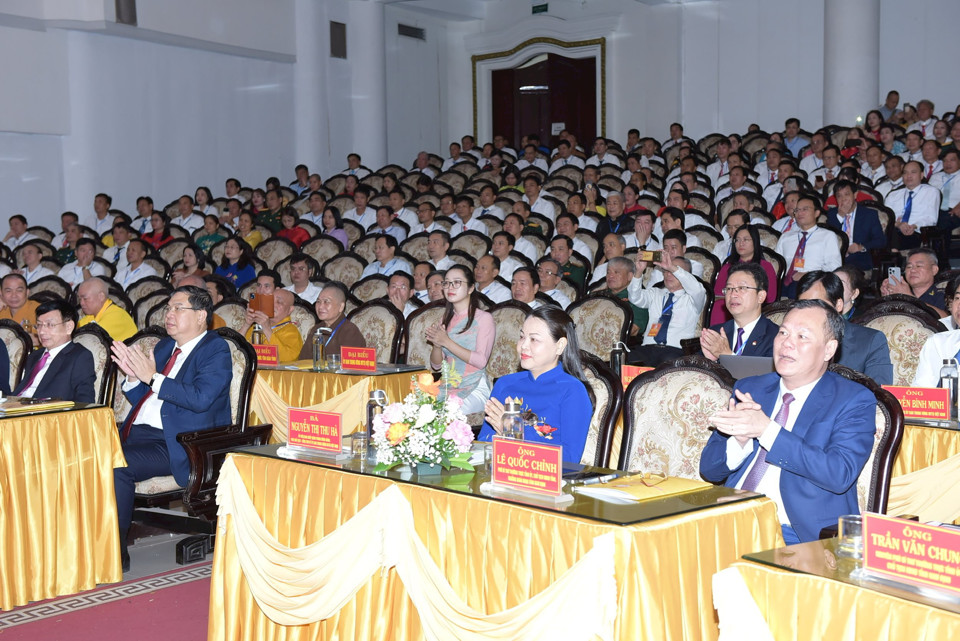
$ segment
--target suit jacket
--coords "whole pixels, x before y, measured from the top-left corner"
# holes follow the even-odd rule
[[[834,358],[838,363],[869,376],[880,385],[893,385],[893,368],[890,356],[888,343],[884,334],[876,330],[845,321],[844,335],[839,354]]]
[[[0,340],[0,390],[5,395],[10,395],[10,389],[9,382],[10,380],[10,364],[8,351],[4,342]]]
[[[872,258],[869,250],[882,248],[886,246],[886,239],[876,211],[858,204],[854,213],[854,230],[852,242],[864,246],[868,251],[860,253],[853,253],[842,258],[844,263],[858,267],[866,272],[873,268]],[[828,210],[826,217],[828,226],[842,232],[842,223],[837,220],[838,209],[835,207]]]
[[[860,473],[870,455],[874,443],[876,398],[867,388],[827,371],[813,389],[796,420],[792,431],[781,430],[766,457],[768,463],[781,468],[780,491],[789,520],[802,542],[816,540],[823,527],[836,524],[840,515],[859,512],[856,484]],[[753,438],[753,451],[736,469],[730,470],[726,463],[727,436],[715,430],[701,454],[700,472],[704,479],[731,487],[736,486],[759,450],[759,442]],[[770,417],[779,397],[780,375],[772,373],[739,380],[735,388],[751,394]]]
[[[761,356],[772,357],[774,340],[779,330],[779,326],[761,315],[749,337],[741,355],[746,356]],[[728,339],[732,351],[736,342],[736,332],[735,321],[732,319],[724,323],[713,326],[709,329],[719,332],[722,328]]]
[[[44,376],[33,395],[36,399],[46,397],[85,403],[96,403],[95,386],[96,375],[92,353],[80,345],[70,341],[49,364]],[[23,378],[14,393],[19,394],[27,387],[34,369],[45,350],[35,350],[27,358]]]
[[[184,448],[177,442],[177,435],[183,432],[194,431],[232,424],[229,393],[229,388],[232,377],[232,364],[229,346],[224,339],[214,332],[208,332],[188,356],[174,378],[166,377],[157,396],[163,403],[161,407],[161,419],[172,472],[180,486],[186,485],[189,474],[189,463]],[[162,369],[172,353],[176,343],[169,337],[161,340],[155,348],[154,354],[158,372]],[[148,385],[142,382],[123,393],[134,406],[150,389]]]

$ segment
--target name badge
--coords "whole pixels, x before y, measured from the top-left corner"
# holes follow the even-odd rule
[[[650,328],[648,332],[648,336],[652,337],[656,337],[659,332],[662,325],[661,323],[655,323],[650,326]]]

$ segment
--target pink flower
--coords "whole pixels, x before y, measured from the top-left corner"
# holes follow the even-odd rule
[[[461,451],[465,451],[471,447],[474,438],[472,430],[466,422],[458,420],[453,420],[447,427],[442,437],[453,441]]]
[[[389,423],[396,423],[402,421],[403,417],[403,406],[399,403],[396,403],[389,405],[383,410],[382,415],[383,419]]]

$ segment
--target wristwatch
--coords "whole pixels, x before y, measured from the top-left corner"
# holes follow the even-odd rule
[[[157,379],[157,377],[160,375],[156,372],[151,378],[149,382],[149,386],[152,388]]]

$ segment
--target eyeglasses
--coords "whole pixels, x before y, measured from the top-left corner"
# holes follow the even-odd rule
[[[756,287],[740,286],[731,286],[722,288],[722,292],[724,295],[733,294],[742,294],[748,291],[760,291],[760,289]]]
[[[65,324],[66,321],[56,322],[57,323],[49,322],[37,322],[34,326],[38,329],[51,329],[54,327]]]
[[[461,280],[455,280],[453,281],[441,281],[441,287],[445,289],[459,289],[465,282]]]
[[[162,310],[164,315],[165,315],[171,312],[178,314],[188,310],[197,311],[201,311],[197,308],[180,306],[171,306],[167,305]]]
[[[538,268],[537,271],[540,275],[552,276],[556,275],[556,272],[553,272],[546,269],[540,268]]]
[[[753,241],[751,237],[743,237],[739,238],[736,238],[734,242],[739,245],[742,244],[752,243]]]

